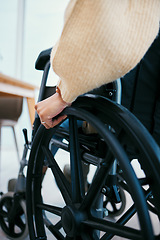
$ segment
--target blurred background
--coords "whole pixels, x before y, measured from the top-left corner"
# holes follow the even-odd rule
[[[19,80],[23,82],[29,83],[39,87],[40,85],[42,75],[42,71],[35,70],[35,62],[38,56],[41,51],[52,47],[58,39],[61,33],[63,25],[63,20],[64,12],[69,0],[5,0],[0,0],[0,73],[1,73]],[[0,191],[6,192],[8,179],[17,176],[19,164],[18,164],[13,135],[10,127],[3,127],[1,134],[0,181]],[[21,157],[23,150],[24,141],[22,131],[23,128],[27,128],[30,141],[31,136],[31,125],[26,100],[24,97],[22,113],[15,128],[18,141],[18,145]],[[56,75],[51,72],[50,74],[49,81],[51,85],[55,85],[58,79]],[[35,101],[37,101],[38,89],[35,93]]]
[[[64,12],[69,0],[5,0],[0,0],[0,73],[16,79],[26,83],[32,84],[39,87],[41,82],[42,72],[35,70],[35,62],[38,56],[41,51],[50,48],[55,44],[61,33],[63,25],[63,20]],[[0,192],[4,193],[8,192],[8,183],[10,179],[17,178],[19,169],[19,164],[13,134],[11,127],[2,127],[1,132],[0,157]],[[22,112],[15,127],[16,134],[20,158],[22,157],[24,141],[22,130],[23,128],[27,128],[29,141],[31,138],[32,129],[28,110],[27,101],[24,97]],[[49,75],[49,85],[55,85],[58,79],[58,77],[51,71]],[[8,239],[0,228],[0,239],[4,240]],[[35,92],[35,102],[37,101],[38,95],[38,88]]]
[[[65,8],[69,1],[67,0],[4,0],[6,1],[0,0],[0,30],[1,34],[0,41],[0,72],[20,79],[23,81],[31,83],[39,86],[40,80],[40,72],[35,71],[34,66],[35,61],[39,53],[43,50],[52,47],[56,42],[60,35],[62,29],[63,23],[63,17]]]

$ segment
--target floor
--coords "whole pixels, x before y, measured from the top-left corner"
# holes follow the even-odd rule
[[[5,193],[7,192],[7,188],[8,180],[12,178],[16,178],[19,168],[19,164],[17,158],[17,157],[13,144],[10,144],[9,141],[6,141],[5,144],[2,144],[1,155],[0,177],[0,192],[4,192]],[[160,232],[160,226],[157,225],[157,222],[155,218],[153,217],[152,217],[154,229],[155,232],[158,233]],[[6,240],[8,239],[0,228],[0,240]],[[59,158],[61,162],[61,166],[63,167],[65,163],[63,156],[60,154],[59,153]],[[50,196],[51,186],[50,186],[46,195],[46,198],[50,201],[51,196]],[[137,224],[136,222],[136,218],[134,218],[129,224],[133,225]],[[60,199],[56,193],[55,191],[54,194],[55,192],[54,196],[55,196],[57,201],[60,201]],[[50,185],[50,178],[49,176],[47,180],[46,178],[46,184]],[[112,239],[117,240],[121,240],[123,239],[119,237],[115,237]],[[22,144],[20,147],[20,154],[22,154],[23,150]],[[127,196],[127,204],[129,204],[130,200]],[[29,240],[28,236],[27,238],[23,240]],[[55,186],[57,185],[54,182]],[[50,237],[49,240],[51,240]],[[52,238],[53,240],[55,239],[53,238]]]

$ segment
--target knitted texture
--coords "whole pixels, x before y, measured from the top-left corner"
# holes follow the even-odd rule
[[[159,30],[160,12],[160,0],[90,0],[71,0],[66,10],[64,26],[61,36],[51,54],[51,61],[53,69],[60,78],[58,86],[61,91],[61,94],[64,101],[69,102],[75,101],[76,97],[88,91],[98,87],[106,83],[113,81],[129,72],[142,58],[155,38]]]

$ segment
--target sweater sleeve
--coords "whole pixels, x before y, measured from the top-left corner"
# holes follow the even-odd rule
[[[129,72],[142,58],[155,38],[159,31],[160,11],[160,0],[156,0],[152,1],[148,0],[117,0],[113,1],[109,0],[70,0],[65,17],[65,22],[61,36],[55,48],[53,48],[51,55],[51,62],[54,72],[61,78],[58,84],[63,100],[67,102],[71,102],[75,100],[77,96],[100,86],[106,83],[113,81]]]

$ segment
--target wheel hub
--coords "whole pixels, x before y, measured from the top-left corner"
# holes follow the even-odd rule
[[[61,214],[62,225],[66,234],[70,237],[73,237],[78,235],[82,226],[81,224],[82,222],[85,218],[85,214],[81,212],[74,207],[70,206],[67,206],[63,208],[62,215]]]

